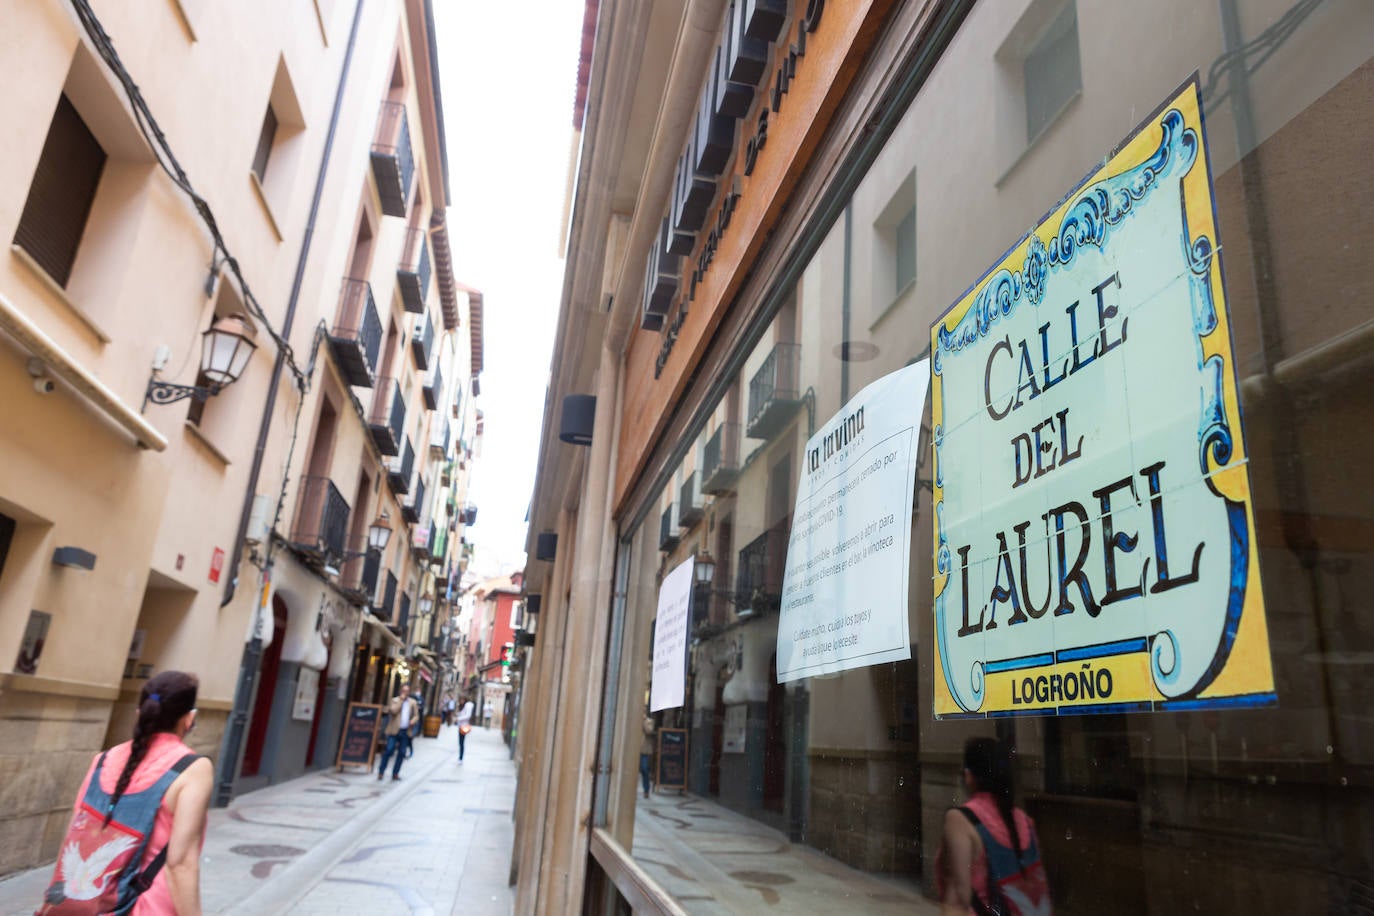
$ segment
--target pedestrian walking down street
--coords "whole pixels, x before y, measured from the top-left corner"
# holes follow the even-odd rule
[[[93,760],[73,806],[73,816],[39,914],[130,913],[140,916],[198,916],[201,912],[199,864],[213,782],[213,765],[183,742],[195,725],[198,679],[187,672],[165,671],[150,679],[141,690],[133,738],[100,754]]]
[[[457,715],[458,731],[459,763],[463,761],[465,750],[465,740],[472,727],[471,720],[475,710],[475,705],[471,699],[465,699]]]
[[[494,712],[494,707],[492,701],[488,699],[485,703],[483,712],[484,716],[484,727],[489,729],[492,723]]]
[[[456,703],[452,695],[447,695],[443,704],[443,725],[448,726],[453,724],[453,717],[456,710]]]
[[[410,695],[410,685],[402,685],[399,694],[391,700],[388,708],[389,720],[385,730],[386,742],[377,775],[378,781],[384,777],[388,762],[395,753],[395,761],[391,779],[398,782],[400,771],[410,745],[410,728],[412,723],[418,719],[418,704]]]
[[[655,749],[655,724],[653,718],[646,715],[643,722],[643,737],[641,746],[640,765],[640,773],[642,784],[643,794],[646,799],[650,796],[652,759]]]

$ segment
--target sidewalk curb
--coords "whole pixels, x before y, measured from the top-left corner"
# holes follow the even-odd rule
[[[397,790],[384,795],[362,810],[318,844],[275,873],[265,884],[227,909],[218,911],[218,916],[258,916],[265,913],[284,913],[309,894],[334,866],[388,813],[422,785],[450,757],[440,756],[424,770],[412,773]]]

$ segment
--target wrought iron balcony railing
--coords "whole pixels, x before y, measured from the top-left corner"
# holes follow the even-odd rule
[[[374,441],[383,455],[394,456],[399,453],[405,419],[406,407],[400,385],[395,378],[379,378],[375,388],[372,408],[369,418],[369,425]]]
[[[400,102],[384,101],[381,106],[376,133],[371,151],[371,163],[383,211],[386,215],[404,217],[407,212],[414,169],[414,161],[405,106]]]
[[[417,321],[417,326],[410,340],[412,352],[417,368],[423,371],[428,368],[435,333],[433,321],[426,315]]]
[[[388,571],[386,575],[381,604],[374,606],[373,614],[385,622],[391,620],[395,604],[398,582],[394,572]]]
[[[414,470],[414,451],[410,438],[406,435],[401,453],[387,460],[388,482],[393,492],[398,495],[405,495],[409,490],[410,483]]]
[[[749,382],[747,435],[752,438],[770,439],[782,430],[800,403],[798,375],[800,351],[800,344],[779,342],[768,355]]]
[[[303,476],[300,481],[295,522],[290,541],[307,556],[324,566],[330,566],[343,562],[350,509],[347,502],[332,481],[323,476]]]
[[[405,245],[397,273],[397,281],[405,311],[423,314],[430,280],[431,268],[427,233],[422,228],[409,228],[407,232]]]
[[[417,474],[415,480],[415,489],[410,501],[403,503],[401,511],[404,519],[408,522],[413,524],[418,522],[421,516],[424,503],[426,486],[422,475]]]
[[[730,492],[736,480],[739,470],[739,423],[724,423],[719,426],[708,440],[704,449],[701,490],[705,494],[718,495]]]
[[[382,328],[369,282],[363,280],[344,278],[336,321],[329,335],[330,348],[342,374],[351,386],[369,388],[373,386],[382,341]]]
[[[661,514],[659,546],[660,551],[671,551],[679,544],[678,526],[676,518],[676,505],[671,505]]]
[[[680,489],[679,497],[679,527],[683,529],[689,529],[702,519],[704,512],[704,504],[698,484],[698,473],[694,470],[684,481]]]
[[[443,381],[441,367],[436,362],[433,372],[425,382],[422,393],[426,406],[431,411],[435,410],[442,396],[443,388]]]
[[[787,542],[790,529],[790,518],[785,518],[761,534],[739,551],[736,593],[736,604],[756,612],[773,611],[779,608],[786,561]]]

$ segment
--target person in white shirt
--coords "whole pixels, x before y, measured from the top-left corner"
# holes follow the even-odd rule
[[[471,729],[471,720],[475,712],[475,705],[471,699],[464,699],[457,716],[459,752],[459,764],[463,761],[465,749],[465,740],[468,733]]]
[[[398,695],[392,699],[388,708],[389,720],[385,730],[386,742],[377,776],[379,780],[383,778],[388,762],[394,752],[396,757],[392,775],[393,780],[399,780],[399,773],[410,742],[410,730],[412,723],[418,720],[418,706],[415,699],[410,696],[410,688],[408,684],[403,684]]]
[[[484,706],[484,727],[489,728],[491,727],[494,713],[494,707],[491,700],[487,700]]]

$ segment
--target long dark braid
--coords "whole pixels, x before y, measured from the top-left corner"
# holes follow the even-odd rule
[[[965,744],[964,767],[972,776],[977,790],[989,792],[993,797],[999,812],[1009,831],[1016,856],[1019,871],[1023,873],[1022,852],[1014,814],[1014,784],[1010,748],[1003,742],[990,738],[972,738]]]
[[[134,773],[145,757],[154,735],[174,730],[178,721],[196,706],[198,687],[198,680],[193,674],[177,671],[165,671],[151,678],[144,686],[140,694],[137,719],[133,731],[131,749],[128,759],[119,777],[105,817],[105,825],[109,824],[118,801],[126,791]]]

